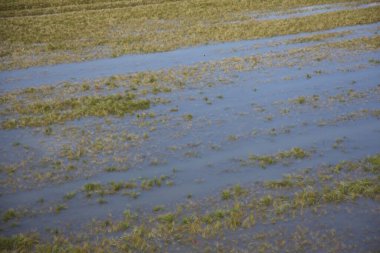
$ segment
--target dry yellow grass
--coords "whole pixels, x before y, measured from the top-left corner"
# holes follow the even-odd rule
[[[380,8],[375,7],[366,9],[335,12],[331,13],[284,20],[258,21],[251,18],[248,14],[259,11],[271,11],[315,4],[335,3],[340,1],[322,0],[315,0],[311,1],[301,0],[242,1],[216,0],[176,1],[170,0],[151,1],[153,0],[119,1],[100,0],[90,1],[86,0],[78,1],[69,0],[61,1],[20,0],[11,2],[2,0],[0,4],[0,53],[1,69],[22,68],[32,66],[85,60],[106,57],[113,57],[124,54],[154,52],[172,50],[177,48],[209,43],[259,38],[270,36],[328,29],[339,26],[371,23],[380,21]]]

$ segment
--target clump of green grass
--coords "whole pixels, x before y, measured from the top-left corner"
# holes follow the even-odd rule
[[[162,186],[164,180],[165,182],[166,178],[166,177],[155,177],[152,179],[144,179],[141,183],[141,188],[144,190],[149,190],[153,187],[155,186],[160,187]]]
[[[113,182],[111,182],[110,185],[111,189],[113,192],[117,192],[124,188],[125,186],[126,185],[122,182],[117,182],[119,183]]]
[[[57,214],[66,209],[67,209],[67,206],[62,204],[57,205],[54,209],[55,213],[57,213]]]
[[[354,200],[359,197],[374,198],[379,195],[380,191],[380,187],[378,183],[374,180],[365,178],[366,179],[349,180],[336,182],[335,186],[331,187],[326,185],[322,191],[316,190],[310,187],[303,189],[295,194],[294,199],[292,202],[292,208],[304,208],[321,204],[326,203],[338,203],[347,200]]]
[[[191,121],[193,119],[193,115],[189,114],[185,114],[187,115],[183,115],[184,120],[189,121]]]
[[[8,222],[10,220],[17,218],[17,216],[18,216],[16,211],[13,209],[9,209],[3,214],[2,219],[4,222]]]
[[[128,209],[123,212],[123,220],[117,224],[115,230],[118,231],[124,231],[130,228],[135,220],[139,217],[138,216],[137,214],[132,212],[132,211]]]
[[[285,160],[294,159],[304,159],[310,156],[310,152],[306,151],[303,149],[299,147],[294,147],[292,149],[280,152],[274,155],[260,155],[262,156],[252,154],[248,156],[248,161],[242,161],[241,164],[244,165],[257,164],[261,167],[264,168],[268,166],[273,165],[277,163]]]
[[[68,171],[73,171],[77,169],[77,167],[72,164],[71,164],[67,166],[66,169]]]
[[[174,181],[170,180],[166,180],[166,185],[170,187],[174,186]]]
[[[239,197],[247,194],[247,190],[243,188],[240,184],[237,184],[231,188],[231,192],[232,191],[234,196],[237,197]]]
[[[108,167],[104,169],[104,171],[109,172],[114,172],[118,171],[116,167]]]
[[[63,198],[65,199],[63,200],[68,200],[73,199],[76,195],[77,194],[74,190],[73,192],[68,192],[70,193],[65,194]]]
[[[292,102],[294,102],[294,103],[302,105],[303,104],[306,102],[306,98],[304,96],[300,96],[300,97],[293,99]]]
[[[129,191],[123,194],[125,194],[125,195],[130,197],[134,199],[136,199],[140,196],[140,192],[136,191]]]
[[[316,104],[319,100],[319,96],[315,95],[311,96],[300,96],[296,98],[290,100],[291,103],[302,105],[305,104],[309,104],[316,105]],[[307,76],[308,79],[312,77],[308,74],[310,76]]]
[[[271,195],[268,195],[264,196],[259,199],[259,203],[264,206],[268,207],[269,206],[273,203],[273,197]]]
[[[214,211],[207,214],[203,216],[201,220],[205,223],[207,224],[211,224],[219,220],[221,220],[227,216],[228,215],[228,211],[222,209],[218,209]]]
[[[366,160],[371,166],[372,167],[373,167],[375,171],[380,171],[380,154],[372,156],[371,156],[366,159]]]
[[[166,208],[162,205],[157,205],[153,207],[153,211],[156,212],[162,211]]]
[[[286,175],[280,180],[276,180],[268,181],[264,182],[264,186],[267,188],[274,189],[283,188],[287,188],[302,187],[306,184],[298,177],[293,176],[291,175]]]
[[[380,186],[374,180],[366,179],[359,179],[361,180],[349,181],[343,181],[337,182],[335,188],[329,188],[325,189],[323,193],[323,197],[324,201],[329,202],[341,202],[347,199],[355,199],[361,196],[363,197],[374,198],[380,194]]]
[[[337,138],[335,141],[334,145],[333,143],[333,148],[336,149],[340,148],[340,146],[341,148],[343,143],[345,139],[346,138]]]
[[[271,156],[258,156],[253,154],[249,156],[249,160],[258,162],[259,166],[264,168],[270,165],[277,163],[275,157]]]
[[[227,141],[233,142],[238,140],[238,136],[234,135],[229,135],[227,139],[229,140]]]
[[[223,192],[222,190],[221,196],[222,200],[227,200],[232,198],[232,193],[228,190],[224,190]]]
[[[236,185],[228,189],[222,191],[221,196],[222,200],[227,200],[233,198],[237,198],[247,194],[247,190],[243,188],[240,184],[236,184]]]
[[[175,219],[175,214],[171,213],[166,213],[168,214],[164,214],[157,217],[157,220],[162,223],[167,223],[169,224],[174,223]]]
[[[99,183],[88,183],[83,186],[83,190],[89,193],[91,192],[98,191],[102,190],[103,188],[103,186]]]
[[[83,83],[81,86],[82,91],[86,91],[90,90],[90,85],[87,83]]]
[[[308,207],[313,206],[320,202],[320,196],[319,192],[310,187],[310,188],[303,189],[300,191],[295,193],[294,199],[293,201],[293,205],[292,205],[294,209],[300,208],[302,209]]]
[[[310,156],[310,153],[299,147],[295,147],[290,150],[281,152],[276,155],[281,159],[289,158],[298,159],[303,159]]]
[[[85,184],[83,188],[84,190],[88,192],[93,191],[100,190],[102,189],[102,185],[99,183],[87,183],[89,184]]]
[[[78,160],[82,157],[87,153],[85,148],[81,145],[77,145],[76,147],[73,147],[69,145],[63,145],[61,149],[61,156],[66,158],[69,160]],[[62,163],[59,161],[54,165],[58,168],[62,166]]]
[[[39,244],[39,238],[37,234],[29,234],[27,235],[21,234],[10,237],[0,237],[0,251],[3,252],[32,252],[32,251],[37,244]]]
[[[128,209],[123,212],[124,219],[133,220],[131,219],[135,219],[139,216],[137,214],[132,212],[132,211]]]

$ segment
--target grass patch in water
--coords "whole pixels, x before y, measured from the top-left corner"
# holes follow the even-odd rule
[[[159,222],[166,223],[174,223],[175,219],[175,214],[171,213],[166,213],[168,214],[164,214],[157,217],[157,219]]]
[[[294,147],[292,149],[280,152],[274,155],[257,155],[253,154],[249,155],[248,160],[242,160],[241,163],[244,166],[254,165],[258,165],[263,168],[267,167],[268,166],[276,164],[283,161],[294,159],[299,160],[304,159],[310,156],[310,152],[307,151],[299,147]]]
[[[233,197],[236,198],[243,196],[247,194],[247,190],[240,186],[240,184],[236,184],[236,185],[228,189],[222,191],[221,196],[222,200],[227,200],[233,198]]]
[[[264,187],[271,189],[288,188],[301,187],[305,185],[304,181],[303,183],[303,178],[298,177],[290,175],[286,175],[282,178],[284,179],[278,180],[268,181],[264,182]]]
[[[288,100],[292,103],[301,105],[308,104],[312,105],[317,106],[317,102],[321,99],[320,98],[318,95],[315,95],[311,96],[300,96],[296,98]]]
[[[170,176],[162,175],[162,176],[149,179],[150,178],[144,178],[137,180],[122,181],[118,182],[112,181],[104,184],[98,183],[88,183],[83,186],[82,190],[89,198],[96,194],[101,197],[105,195],[111,195],[115,194],[120,193],[126,196],[129,196],[136,199],[139,195],[139,193],[133,190],[139,188],[144,191],[151,191],[154,187],[171,186],[175,183],[170,180]]]
[[[2,129],[10,129],[24,127],[31,127],[46,126],[58,123],[62,123],[68,121],[90,116],[103,117],[111,115],[121,117],[126,114],[130,114],[136,111],[149,109],[150,105],[150,100],[135,100],[133,95],[110,95],[106,96],[89,96],[77,98],[73,98],[66,100],[58,100],[36,103],[28,105],[16,105],[11,109],[19,114],[19,118],[9,119],[2,122]]]
[[[17,216],[18,216],[16,211],[13,209],[9,209],[3,214],[2,219],[5,222],[7,222],[13,219],[17,218]]]
[[[163,205],[158,205],[154,206],[152,210],[155,212],[159,212],[165,210],[165,206]]]
[[[93,192],[102,190],[103,187],[102,186],[100,183],[87,183],[89,184],[85,184],[83,187],[83,189],[84,191],[90,193],[88,192]]]
[[[67,209],[67,206],[62,204],[57,205],[54,209],[54,211],[57,215],[58,214],[62,211]]]
[[[70,192],[64,195],[63,199],[67,201],[68,200],[69,200],[73,199],[76,195],[77,194],[74,190],[73,192]]]
[[[17,235],[9,237],[0,237],[0,251],[3,252],[30,252],[33,250],[34,246],[38,244],[39,241],[39,237],[35,234],[27,234],[29,235],[19,234],[21,235]]]
[[[191,121],[193,119],[193,115],[189,114],[185,114],[187,115],[183,115],[183,119],[186,121]]]

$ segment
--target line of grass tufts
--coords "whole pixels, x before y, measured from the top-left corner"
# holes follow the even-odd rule
[[[19,118],[9,119],[2,122],[2,128],[5,129],[46,126],[67,121],[78,119],[91,116],[102,117],[110,115],[121,117],[126,114],[130,114],[136,111],[149,109],[151,104],[149,100],[135,100],[134,96],[116,94],[118,95],[98,96],[88,96],[76,98],[71,98],[67,100],[54,100],[46,102],[35,103],[30,105],[15,105],[12,109],[20,115]]]
[[[254,165],[258,165],[263,168],[272,165],[279,163],[279,162],[294,159],[299,160],[304,159],[310,156],[310,152],[298,147],[291,148],[293,149],[283,151],[273,155],[257,155],[253,154],[249,155],[248,160],[243,160],[241,161],[241,165],[246,166]]]

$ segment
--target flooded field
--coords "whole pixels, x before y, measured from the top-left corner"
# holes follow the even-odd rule
[[[14,68],[0,72],[0,235],[0,252],[307,252],[378,252],[380,248],[380,123],[380,22],[374,20],[363,23],[338,25],[327,29],[284,33],[255,39],[213,43],[148,54],[129,54],[117,57],[20,69]],[[264,22],[286,19],[317,18],[327,13],[361,11],[372,12],[380,16],[379,2],[319,3],[313,6],[295,7],[284,11],[275,10],[244,13],[249,18]]]

